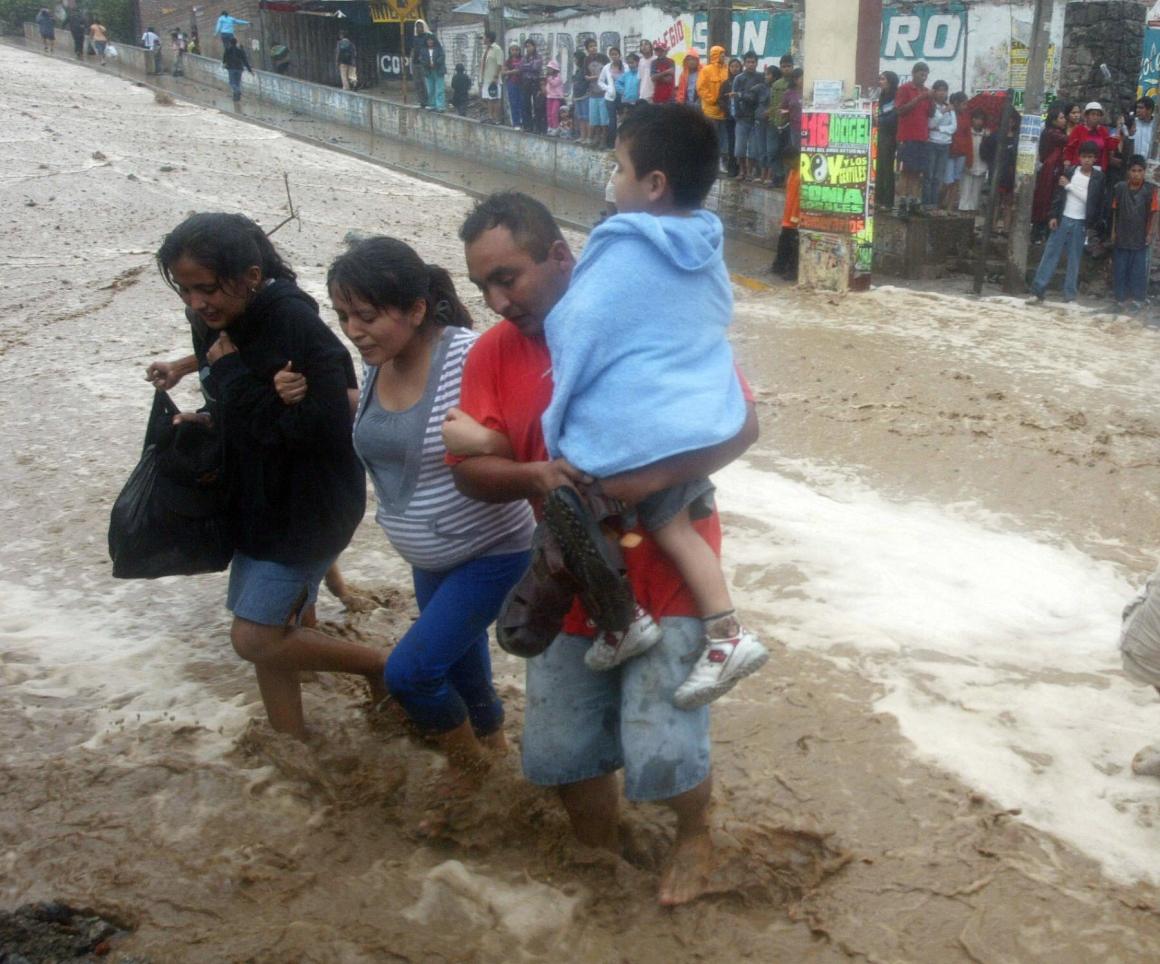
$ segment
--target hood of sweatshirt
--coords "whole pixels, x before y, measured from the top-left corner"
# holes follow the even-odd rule
[[[699,54],[695,51],[689,50],[682,59],[682,68],[686,71],[690,69],[695,72],[699,70],[701,66],[701,62]],[[695,62],[690,67],[687,62],[691,59]]]
[[[723,229],[719,218],[709,211],[698,209],[687,215],[673,215],[657,216],[642,212],[619,214],[609,218],[592,232],[575,269],[576,275],[585,272],[611,245],[628,240],[644,246],[647,256],[661,259],[681,271],[698,272],[723,258]],[[615,270],[624,270],[621,263]],[[609,268],[606,260],[604,269]]]
[[[719,65],[724,63],[725,47],[718,45],[710,47],[709,56],[709,60],[710,64],[717,64]]]

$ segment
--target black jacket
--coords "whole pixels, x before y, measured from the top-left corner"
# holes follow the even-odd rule
[[[1088,228],[1100,227],[1105,220],[1106,205],[1105,192],[1106,179],[1104,173],[1100,170],[1093,168],[1087,198],[1085,223]],[[1052,200],[1051,218],[1058,221],[1062,218],[1066,200],[1066,189],[1056,184]],[[1070,180],[1078,168],[1071,165],[1063,174]]]
[[[285,563],[323,560],[337,555],[346,547],[365,510],[366,478],[352,445],[352,420],[347,391],[351,367],[349,353],[319,317],[316,303],[290,281],[274,281],[258,293],[242,317],[229,326],[229,335],[239,351],[221,357],[211,366],[205,384],[211,411],[223,434],[230,493],[230,516],[237,549],[255,558]],[[273,377],[288,361],[307,378],[307,395],[298,405],[283,405],[273,386]],[[207,364],[205,352],[219,335],[211,330],[205,342],[193,344],[203,371]]]
[[[738,95],[735,99],[735,115],[737,120],[750,123],[754,123],[760,97],[760,87],[765,87],[766,102],[768,106],[768,87],[765,83],[763,75],[757,71],[750,73],[744,70],[733,78],[731,91]]]
[[[224,67],[228,70],[245,70],[253,72],[245,50],[240,44],[235,43],[229,46],[224,50],[222,61]]]

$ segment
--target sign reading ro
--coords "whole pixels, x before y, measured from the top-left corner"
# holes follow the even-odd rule
[[[966,10],[959,3],[938,6],[926,4],[886,7],[883,16],[881,55],[883,59],[918,61],[954,60],[959,54],[966,28]]]

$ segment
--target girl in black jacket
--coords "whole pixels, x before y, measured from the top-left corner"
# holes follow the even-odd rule
[[[381,690],[385,653],[332,638],[298,625],[304,612],[315,602],[323,575],[349,541],[365,510],[365,479],[351,442],[351,416],[348,395],[349,354],[319,316],[316,303],[296,286],[295,275],[254,222],[238,214],[192,215],[166,237],[156,257],[163,277],[208,328],[208,337],[193,344],[208,404],[206,411],[176,417],[210,421],[222,435],[229,494],[229,519],[234,538],[227,604],[234,616],[230,636],[237,654],[254,663],[262,698],[272,727],[303,739],[305,732],[298,672],[305,670],[328,670],[364,675],[376,694]],[[284,370],[307,373],[312,389],[310,399],[292,407],[283,404],[273,386],[274,374]]]

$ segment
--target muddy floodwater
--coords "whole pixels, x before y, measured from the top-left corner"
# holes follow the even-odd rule
[[[478,802],[455,813],[446,839],[425,841],[416,828],[442,764],[431,750],[369,714],[364,690],[326,673],[308,677],[304,695],[313,737],[303,746],[267,728],[251,670],[231,652],[222,575],[126,583],[112,580],[105,542],[109,507],[137,458],[151,395],[143,366],[190,350],[179,299],[160,280],[151,257],[164,233],[193,210],[242,210],[269,228],[286,217],[285,174],[301,216],[275,236],[309,292],[322,300],[324,271],[350,229],[395,234],[450,270],[481,326],[493,320],[467,280],[456,229],[473,201],[460,191],[394,172],[191,102],[159,103],[151,91],[74,63],[0,45],[6,121],[0,149],[0,511],[5,522],[0,550],[0,911],[57,900],[117,926],[106,961],[684,961],[1145,962],[1160,959],[1160,781],[1131,774],[1131,755],[1160,736],[1160,697],[1125,680],[1116,653],[1120,610],[1156,564],[1160,537],[1160,333],[1124,316],[885,287],[844,299],[761,284],[738,284],[733,344],[759,400],[762,441],[718,478],[727,567],[737,603],[774,652],[769,665],[714,706],[714,832],[722,854],[709,897],[676,911],[655,906],[655,878],[673,826],[655,806],[628,807],[620,857],[573,845],[555,798],[521,781],[522,665],[494,651],[513,754],[494,769]],[[373,521],[373,505],[342,562],[366,603],[353,613],[323,594],[319,610],[330,631],[389,648],[414,616],[407,571]],[[198,404],[193,384],[173,392],[183,408]]]

